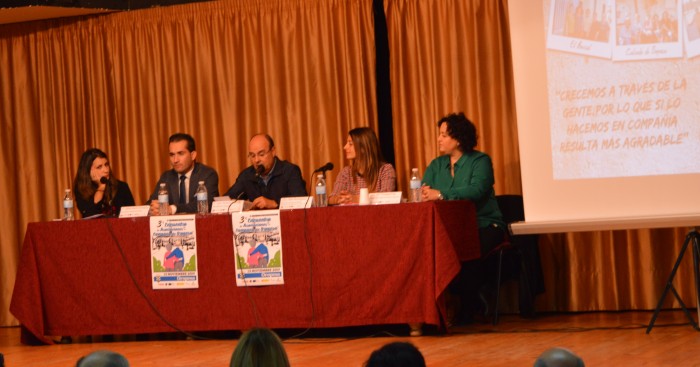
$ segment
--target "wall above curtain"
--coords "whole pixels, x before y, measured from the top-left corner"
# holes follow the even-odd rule
[[[105,13],[120,11],[141,9],[207,1],[212,0],[6,0],[1,4],[0,11],[0,24],[6,24],[57,18],[74,17],[83,15]]]

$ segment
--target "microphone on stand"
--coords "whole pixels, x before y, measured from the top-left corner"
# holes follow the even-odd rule
[[[237,202],[237,201],[241,199],[241,197],[245,195],[247,193],[244,191],[240,191],[242,192],[238,194],[236,198],[233,199],[230,203],[227,208],[227,212],[229,212],[230,209],[233,204]],[[1,365],[0,367],[2,367]]]
[[[107,185],[105,187],[104,196],[103,198],[107,204],[111,206],[112,202],[112,199],[111,194],[112,196],[111,187],[111,182],[108,178],[104,176],[100,178],[100,183]]]
[[[255,172],[255,176],[259,178],[261,177],[265,170],[265,167],[263,165],[260,165],[256,168]]]
[[[262,176],[265,170],[265,168],[263,165],[259,165],[256,169],[255,176],[257,180],[257,184],[259,188],[263,195],[263,196],[267,194],[267,185],[264,180]]]
[[[322,172],[325,176],[325,171],[331,170],[335,167],[334,166],[332,162],[328,162],[323,166],[315,170],[313,173]]]
[[[237,195],[237,197],[233,199],[233,202],[235,202],[241,199],[242,196],[246,194],[245,190],[238,194],[240,195]]]

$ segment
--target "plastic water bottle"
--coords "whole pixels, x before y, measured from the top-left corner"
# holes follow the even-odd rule
[[[204,181],[198,181],[198,187],[196,191],[197,207],[197,214],[206,214],[209,212],[208,203],[208,196]]]
[[[421,202],[421,181],[419,173],[417,168],[412,168],[410,180],[410,202]]]
[[[160,215],[168,215],[169,209],[169,196],[167,188],[165,183],[160,183],[160,185],[158,193],[159,211]]]
[[[74,220],[74,213],[73,209],[74,207],[73,200],[71,194],[71,190],[66,188],[65,193],[63,199],[63,210],[64,208],[63,220],[71,221]]]
[[[327,205],[326,183],[323,174],[319,174],[317,177],[317,183],[315,189],[315,194],[316,207],[326,207]]]

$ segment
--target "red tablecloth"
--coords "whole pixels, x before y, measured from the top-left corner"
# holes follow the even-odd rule
[[[10,309],[30,334],[45,342],[51,342],[43,336],[153,333],[175,331],[168,323],[187,331],[239,330],[257,326],[276,328],[332,327],[423,322],[439,326],[444,305],[440,296],[461,267],[459,262],[479,257],[479,249],[474,207],[472,203],[463,201],[372,206],[349,206],[282,211],[281,218],[285,285],[241,288],[235,285],[231,217],[226,215],[199,216],[196,221],[198,253],[199,288],[188,290],[152,290],[150,279],[149,218],[30,223],[27,228]]]

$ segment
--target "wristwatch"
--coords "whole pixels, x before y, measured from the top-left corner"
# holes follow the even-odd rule
[[[442,193],[440,191],[437,198],[439,200],[444,200],[444,197]]]

